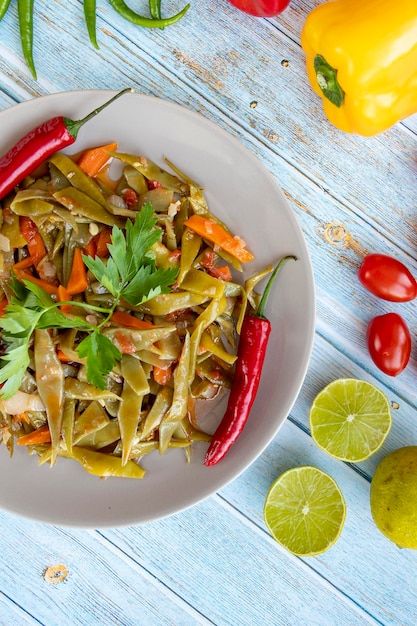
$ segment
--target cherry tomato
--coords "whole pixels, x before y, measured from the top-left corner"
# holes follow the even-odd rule
[[[403,318],[396,313],[391,312],[374,318],[370,321],[367,330],[367,343],[370,355],[376,366],[387,375],[391,376],[395,376],[402,372],[408,363],[411,351],[411,336],[407,325]]]
[[[373,294],[382,299],[395,302],[407,302],[413,300],[417,295],[417,282],[411,273],[403,263],[392,257],[381,254],[370,254],[364,258],[359,271],[359,279],[364,286]]]
[[[258,17],[272,17],[282,12],[290,4],[290,0],[229,0],[232,5],[245,12]]]

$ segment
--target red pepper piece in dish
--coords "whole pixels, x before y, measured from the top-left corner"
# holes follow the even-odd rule
[[[284,263],[290,259],[296,260],[296,256],[286,256],[278,263],[270,277],[256,312],[245,316],[241,330],[235,374],[225,414],[213,436],[205,457],[204,465],[209,466],[214,465],[221,461],[242,432],[248,418],[258,390],[267,347],[271,329],[270,321],[264,317],[264,311],[266,300],[273,282],[278,272]]]

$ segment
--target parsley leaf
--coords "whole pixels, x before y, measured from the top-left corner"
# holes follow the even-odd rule
[[[85,302],[77,301],[77,306],[90,310],[98,309],[105,317],[98,326],[94,326],[81,317],[70,317],[63,314],[59,308],[60,304],[39,286],[28,280],[20,281],[13,277],[9,284],[14,295],[0,320],[3,341],[8,345],[6,353],[0,359],[0,383],[5,383],[0,391],[3,398],[9,398],[19,389],[24,375],[30,363],[29,350],[32,335],[35,329],[77,329],[87,333],[77,348],[79,356],[86,359],[87,380],[100,389],[105,389],[107,375],[121,358],[121,353],[108,337],[102,334],[101,330],[111,317],[121,299],[136,306],[162,293],[168,293],[178,274],[178,270],[174,268],[157,268],[151,248],[161,238],[161,229],[156,226],[157,220],[154,216],[152,206],[147,202],[137,215],[134,222],[127,220],[124,233],[118,226],[112,229],[111,242],[108,246],[110,257],[105,261],[98,257],[83,256],[84,263],[97,279],[114,298],[114,305],[109,309],[95,307]]]
[[[117,227],[112,228],[111,242],[108,246],[110,257],[106,263],[98,257],[83,256],[84,262],[100,283],[117,299],[123,298],[133,305],[138,305],[161,293],[168,293],[170,285],[175,281],[178,272],[177,268],[156,268],[155,260],[150,251],[151,247],[160,239],[161,229],[155,227],[157,220],[153,215],[151,203],[146,203],[138,214],[134,222],[127,220],[125,233]]]
[[[0,319],[0,327],[2,331],[2,339],[8,346],[7,352],[0,358],[0,383],[5,383],[2,388],[1,394],[4,399],[11,397],[19,388],[26,370],[30,364],[29,349],[32,334],[36,328],[72,328],[91,329],[90,325],[85,323],[81,318],[68,319],[57,309],[57,305],[51,297],[40,287],[29,281],[21,283],[14,278],[10,283],[14,295],[11,299],[11,303],[6,307],[4,314]]]
[[[92,333],[82,340],[78,347],[78,353],[81,358],[86,358],[87,379],[93,385],[102,390],[106,389],[106,376],[113,368],[118,360],[120,360],[122,355],[118,349],[111,341],[108,337],[94,330]]]
[[[136,306],[162,293],[169,293],[169,286],[173,284],[179,271],[175,268],[170,268],[166,270],[161,268],[154,270],[153,264],[140,267],[134,277],[124,289],[122,293],[123,297],[131,304]]]

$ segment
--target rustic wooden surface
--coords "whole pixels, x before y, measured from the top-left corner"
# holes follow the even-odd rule
[[[35,58],[39,80],[34,82],[22,58],[18,32],[16,4],[14,0],[0,26],[0,109],[45,94],[88,88],[119,89],[131,84],[137,91],[169,100],[199,112],[233,134],[256,155],[273,174],[286,195],[303,230],[312,258],[317,290],[317,326],[311,363],[301,393],[288,419],[268,448],[246,472],[217,494],[181,514],[145,525],[111,530],[70,530],[37,523],[0,511],[0,624],[87,625],[289,625],[350,626],[368,624],[416,625],[417,619],[416,552],[397,549],[375,529],[369,510],[370,481],[378,461],[392,449],[417,442],[416,397],[416,347],[407,370],[395,379],[379,373],[367,355],[364,337],[367,320],[379,313],[394,309],[405,317],[415,340],[417,326],[416,303],[391,305],[368,296],[357,281],[357,270],[364,252],[375,251],[395,254],[417,274],[416,248],[417,184],[417,116],[412,117],[376,138],[362,138],[342,134],[325,121],[320,102],[308,85],[299,38],[306,15],[319,0],[292,0],[290,7],[277,18],[255,19],[236,10],[225,0],[192,0],[189,14],[174,27],[153,31],[140,29],[119,18],[108,2],[97,2],[98,52],[88,42],[81,1],[35,2]],[[275,543],[265,528],[262,513],[264,498],[271,483],[282,470],[309,462],[327,471],[338,481],[348,504],[347,520],[339,542],[323,556],[303,559],[292,557]],[[393,405],[394,426],[380,453],[354,467],[332,459],[313,445],[308,430],[308,408],[321,387],[339,376],[368,379],[385,391]],[[175,0],[163,0],[163,11],[170,15],[183,6]],[[145,1],[134,5],[145,10]]]

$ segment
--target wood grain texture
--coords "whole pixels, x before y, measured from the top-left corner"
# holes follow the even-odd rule
[[[34,82],[22,59],[14,2],[0,25],[0,110],[22,101],[46,94],[88,88],[120,89],[131,84],[138,91],[178,103],[209,118],[241,141],[269,170],[283,190],[303,230],[313,264],[317,294],[317,329],[311,362],[303,387],[288,419],[266,451],[242,475],[216,495],[184,513],[143,526],[93,532],[59,529],[0,512],[0,624],[155,626],[207,624],[242,626],[334,626],[373,624],[415,626],[417,619],[416,553],[397,549],[377,531],[369,511],[369,485],[377,464],[390,450],[417,442],[416,397],[417,354],[415,344],[408,369],[391,380],[376,369],[366,352],[365,329],[372,316],[391,310],[399,311],[409,323],[415,341],[417,325],[416,303],[393,305],[369,296],[357,281],[357,271],[365,252],[376,251],[396,255],[417,274],[416,246],[417,170],[417,116],[411,117],[379,136],[367,139],[338,132],[324,117],[320,101],[308,84],[299,39],[305,17],[319,0],[294,0],[282,15],[262,21],[238,12],[224,0],[194,0],[187,16],[175,26],[161,30],[142,30],[122,20],[107,2],[97,3],[98,52],[88,42],[81,1],[35,2],[35,59],[39,80]],[[300,464],[314,464],[335,477],[346,498],[348,513],[342,536],[327,554],[306,560],[290,556],[270,538],[263,521],[263,503],[269,486],[281,471]],[[308,411],[314,397],[325,384],[338,377],[361,377],[376,384],[386,393],[393,406],[393,428],[382,449],[368,461],[352,466],[331,459],[313,445],[308,431]],[[43,578],[46,568],[63,563],[69,571],[64,581],[52,585]],[[164,14],[172,14],[183,5],[176,0],[163,0]],[[146,2],[136,3],[137,10],[146,10]]]

